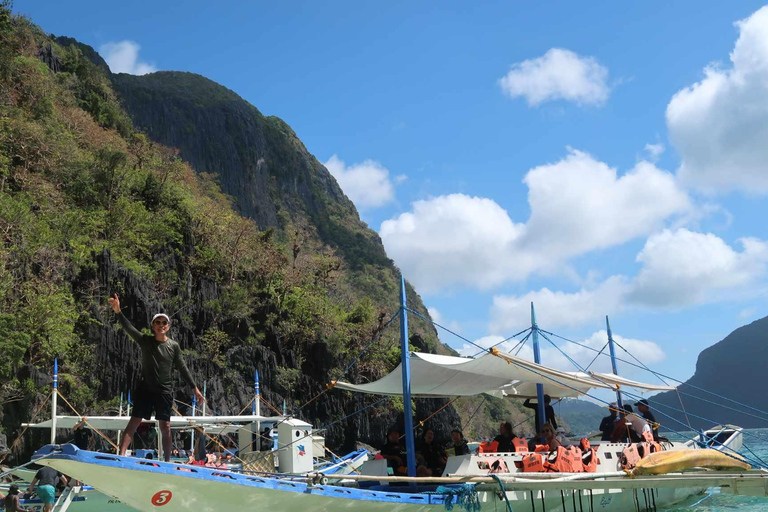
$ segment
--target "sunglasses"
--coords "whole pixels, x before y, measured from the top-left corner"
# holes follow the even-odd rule
[[[153,323],[156,325],[167,325],[168,323],[168,321],[164,320],[157,320]]]

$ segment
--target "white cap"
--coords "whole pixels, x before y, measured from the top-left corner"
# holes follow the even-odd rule
[[[170,319],[167,314],[161,313],[157,313],[159,314],[154,315],[152,319],[152,323],[154,323],[155,320],[159,318],[165,318],[170,324]]]

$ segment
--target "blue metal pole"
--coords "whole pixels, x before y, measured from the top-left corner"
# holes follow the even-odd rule
[[[51,444],[55,444],[56,437],[57,421],[57,417],[58,375],[58,359],[55,357],[54,364],[53,386],[52,399],[52,420],[51,433],[50,440]]]
[[[612,371],[614,375],[618,375],[616,358],[615,355],[614,342],[613,338],[608,317],[606,314],[606,323],[609,349],[612,367]],[[623,404],[621,392],[618,388],[616,392],[617,398],[617,403],[619,408],[622,409],[623,408]]]
[[[541,364],[540,352],[538,338],[538,326],[536,320],[535,311],[533,302],[531,302],[531,308],[532,340],[534,355],[534,360],[536,364]],[[546,421],[545,412],[545,408],[543,387],[542,383],[536,383],[537,401],[537,416],[540,427],[542,429]],[[542,443],[546,440],[540,431],[536,433],[541,436]]]
[[[258,370],[255,370],[254,387],[254,399],[252,403],[252,414],[255,415],[257,414],[257,403],[259,399],[260,391],[260,386],[259,375]]]
[[[416,473],[415,444],[413,426],[413,415],[411,399],[410,376],[410,363],[408,329],[408,321],[406,307],[406,290],[404,277],[401,275],[400,319],[401,355],[402,384],[403,392],[404,420],[405,437],[406,441],[407,463],[408,476],[415,477]]]

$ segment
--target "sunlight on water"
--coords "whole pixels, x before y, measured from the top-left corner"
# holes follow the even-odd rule
[[[706,497],[699,497],[682,506],[666,509],[669,512],[713,512],[738,510],[742,512],[768,512],[768,498],[759,498],[740,496],[715,492]],[[745,455],[753,458],[756,456],[768,463],[768,429],[749,429],[744,433],[743,444],[753,451],[753,456],[746,448],[741,450]]]

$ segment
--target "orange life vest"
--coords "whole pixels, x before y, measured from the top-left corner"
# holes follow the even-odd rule
[[[579,468],[579,472],[582,471],[580,457],[577,459],[576,453],[574,451],[567,449],[562,446],[558,446],[556,449],[551,451],[547,457],[544,466],[547,471],[569,473],[574,472],[577,467]]]
[[[479,445],[478,449],[478,453],[493,453],[497,452],[499,442],[495,441],[487,441],[489,442],[484,442]]]
[[[522,472],[544,472],[545,470],[544,465],[542,459],[542,455],[537,453],[531,453],[522,457]]]
[[[523,438],[514,437],[512,441],[513,447],[515,452],[528,452],[528,442]]]
[[[648,446],[645,456],[651,453],[655,453],[663,450],[662,446],[659,442],[655,441],[651,432],[644,431],[642,435],[643,439]]]
[[[541,453],[542,452],[548,452],[550,451],[549,446],[548,444],[542,445],[537,444],[536,446],[535,444],[535,450],[533,451]]]
[[[623,450],[620,459],[622,469],[633,469],[637,463],[641,459],[641,455],[639,452],[637,444],[631,444]]]
[[[581,449],[577,446],[573,445],[568,447],[567,450],[573,454],[572,467],[570,472],[579,473],[584,471],[582,461],[583,453]]]
[[[599,458],[597,454],[597,447],[592,447],[584,451],[581,459],[582,463],[582,468],[584,472],[592,473],[596,472],[599,462]],[[587,440],[587,445],[589,444]]]

